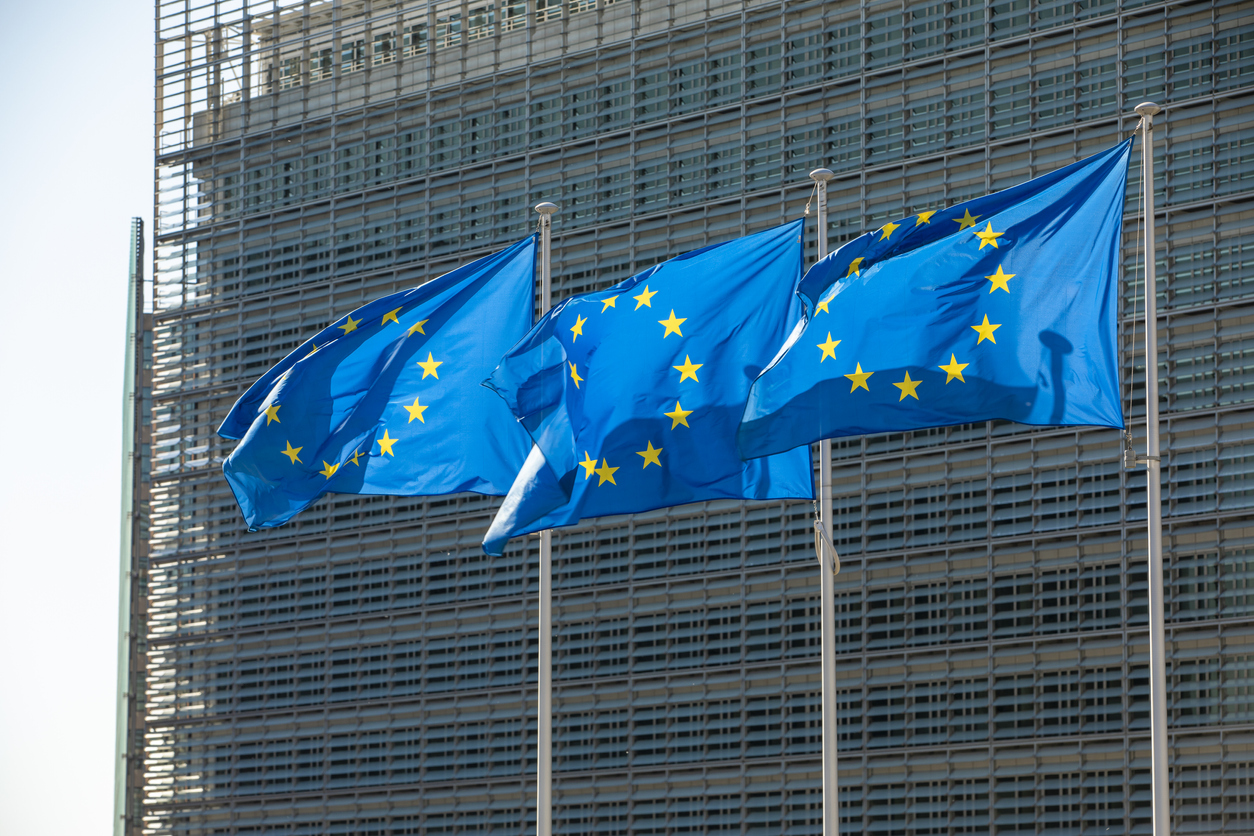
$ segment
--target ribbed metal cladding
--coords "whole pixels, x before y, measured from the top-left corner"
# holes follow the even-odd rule
[[[1254,9],[1242,2],[723,2],[500,0],[493,2],[180,2],[157,2],[157,133],[154,285],[144,822],[149,834],[297,834],[530,833],[534,827],[535,538],[489,560],[478,547],[498,500],[329,497],[280,530],[247,535],[219,467],[231,447],[213,431],[248,383],[317,329],[366,300],[425,280],[529,233],[537,201],[555,201],[553,274],[557,296],[604,287],[673,254],[797,218],[817,167],[828,167],[832,247],[891,218],[985,194],[1105,148],[1131,133],[1136,102],[1159,101],[1159,282],[1174,832],[1254,833],[1254,150]],[[834,441],[835,538],[844,566],[837,580],[843,833],[1133,834],[1149,831],[1144,472],[1123,472],[1118,432],[990,424]],[[598,521],[554,533],[555,833],[819,833],[818,594],[809,504],[718,502]],[[1133,170],[1125,220],[1125,370],[1137,422],[1144,370],[1132,353],[1140,223]]]

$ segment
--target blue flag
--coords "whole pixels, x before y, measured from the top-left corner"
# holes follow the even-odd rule
[[[499,555],[511,536],[574,523],[586,517],[637,512],[702,500],[813,497],[809,449],[802,449],[745,463],[736,452],[736,430],[749,385],[773,356],[802,310],[793,289],[801,273],[801,220],[772,230],[692,252],[652,268],[605,291],[568,298],[552,309],[507,356],[485,384],[500,393],[536,443],[484,540],[485,552]]]
[[[434,495],[468,491],[491,495],[505,494],[525,460],[531,440],[498,398],[480,385],[504,353],[526,333],[532,322],[536,239],[531,236],[505,250],[462,267],[421,286],[368,303],[320,332],[261,377],[237,402],[218,431],[222,437],[243,439],[222,467],[250,529],[282,525],[325,493],[405,495]]]
[[[1130,142],[1015,187],[944,210],[922,212],[858,237],[816,264],[798,286],[808,312],[776,359],[752,386],[739,432],[740,453],[748,460],[824,438],[934,427],[1000,418],[1025,424],[1123,426],[1118,375],[1116,277]]]

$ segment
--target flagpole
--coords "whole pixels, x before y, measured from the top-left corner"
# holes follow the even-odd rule
[[[551,836],[552,830],[552,594],[551,530],[540,531],[539,586],[539,643],[537,709],[538,716],[537,737],[537,836]],[[551,308],[551,217],[560,207],[550,202],[542,202],[534,208],[540,215],[540,262],[541,274],[539,308],[541,317]]]
[[[827,543],[819,545],[821,620],[821,707],[823,832],[825,836],[838,836],[840,831],[838,798],[837,745],[837,715],[834,623],[835,611],[832,556],[824,548],[825,544],[830,551],[832,531],[832,489],[831,440],[825,438],[819,442],[820,521]],[[834,176],[832,171],[821,167],[809,173],[817,187],[817,255],[820,260],[827,255],[827,182]]]
[[[1145,251],[1146,255],[1145,322],[1147,454],[1144,458],[1147,470],[1147,505],[1150,675],[1152,823],[1154,836],[1170,836],[1170,813],[1168,793],[1169,752],[1167,730],[1166,648],[1161,505],[1161,478],[1157,343],[1155,223],[1153,157],[1153,117],[1162,109],[1151,101],[1136,105],[1135,112],[1141,116]]]

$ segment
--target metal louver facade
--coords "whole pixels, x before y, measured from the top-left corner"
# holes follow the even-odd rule
[[[1132,130],[1136,102],[1159,101],[1158,293],[1161,321],[1172,789],[1176,833],[1254,834],[1254,161],[1254,11],[1248,3],[1021,0],[987,3],[464,0],[458,2],[158,0],[150,484],[141,511],[148,522],[142,814],[130,831],[157,834],[525,834],[534,830],[536,540],[516,542],[500,560],[479,551],[497,500],[329,497],[282,529],[248,535],[219,469],[230,448],[213,430],[248,383],[320,327],[367,300],[423,281],[529,233],[537,201],[555,201],[553,269],[556,296],[604,287],[673,254],[794,219],[805,205],[811,168],[829,167],[832,246],[884,221],[994,191],[1112,145]],[[995,423],[835,442],[842,828],[845,833],[1132,834],[1149,830],[1144,472],[1123,472],[1117,431],[1038,429]],[[555,533],[555,832],[564,834],[819,833],[818,578],[808,503],[719,502],[598,521]],[[1137,421],[1145,372],[1134,352],[1139,224],[1133,171],[1125,221],[1125,377]]]

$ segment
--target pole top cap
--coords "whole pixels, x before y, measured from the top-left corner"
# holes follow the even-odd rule
[[[834,173],[830,170],[825,168],[818,168],[809,173],[810,178],[817,182],[821,182],[825,183],[834,177]]]
[[[1144,102],[1137,105],[1134,109],[1137,114],[1143,117],[1151,117],[1162,112],[1162,108],[1158,105],[1152,102]]]
[[[547,216],[559,211],[559,207],[555,204],[551,202],[542,202],[534,207],[536,212]]]

